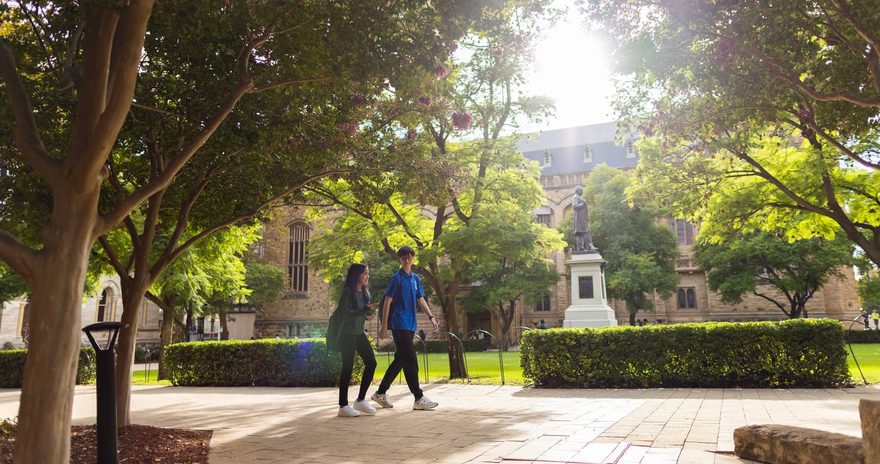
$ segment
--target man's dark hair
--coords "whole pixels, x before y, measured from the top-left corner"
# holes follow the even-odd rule
[[[414,250],[410,247],[406,245],[400,247],[397,252],[397,256],[401,257],[405,256],[410,255],[414,256],[415,254]]]

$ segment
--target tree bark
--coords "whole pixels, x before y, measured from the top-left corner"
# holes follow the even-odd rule
[[[147,279],[140,278],[136,275],[134,279],[124,279],[122,285],[123,309],[121,322],[129,325],[120,330],[117,349],[116,373],[115,371],[117,427],[130,426],[131,374],[137,335],[140,309],[146,292],[149,286]]]
[[[158,370],[158,380],[167,380],[168,378],[167,368],[164,362],[164,348],[170,344],[172,340],[173,330],[175,318],[175,312],[174,310],[176,297],[172,297],[165,306],[162,306],[163,312],[163,317],[160,335],[160,350]]]
[[[96,181],[89,191],[78,194],[72,187],[56,193],[51,220],[43,235],[46,245],[39,253],[31,284],[29,335],[30,339],[18,414],[19,419],[14,464],[59,463],[68,462],[70,451],[70,429],[78,352],[81,345],[81,312],[83,291],[89,254],[96,237],[92,234],[97,215],[98,185]]]
[[[227,308],[225,304],[221,304],[218,308],[218,312],[220,321],[221,331],[221,340],[228,340],[229,338],[228,322],[227,313]]]
[[[448,336],[449,350],[448,356],[450,371],[450,378],[467,378],[467,369],[464,363],[463,347],[460,343],[450,336]],[[448,331],[460,336],[461,332],[461,327],[455,303],[457,291],[447,293],[446,299],[440,301]]]

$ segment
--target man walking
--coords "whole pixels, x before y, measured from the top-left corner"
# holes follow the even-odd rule
[[[417,328],[416,319],[416,305],[420,306],[430,318],[434,333],[439,330],[439,326],[424,297],[425,293],[419,277],[411,272],[415,251],[409,246],[403,246],[396,252],[401,266],[400,270],[391,277],[384,295],[382,326],[379,332],[379,339],[386,339],[389,325],[396,348],[394,359],[388,368],[377,391],[370,399],[385,408],[393,408],[385,393],[402,369],[407,384],[415,399],[413,410],[431,410],[439,404],[425,397],[419,386],[417,357],[413,343],[413,337]]]

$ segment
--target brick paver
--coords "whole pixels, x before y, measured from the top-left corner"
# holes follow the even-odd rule
[[[799,390],[711,389],[594,390],[552,390],[474,385],[448,384],[425,386],[426,393],[441,404],[436,411],[411,411],[412,399],[404,386],[395,385],[389,393],[396,408],[379,410],[376,416],[345,419],[335,417],[335,388],[223,388],[135,387],[132,400],[133,422],[156,426],[213,430],[210,460],[211,464],[266,463],[508,463],[730,464],[747,462],[733,457],[733,429],[746,424],[773,423],[800,426],[860,436],[858,405],[859,398],[880,399],[880,390],[873,387]],[[94,423],[95,388],[77,387],[74,408],[74,423]],[[0,418],[16,416],[19,391],[0,389]]]

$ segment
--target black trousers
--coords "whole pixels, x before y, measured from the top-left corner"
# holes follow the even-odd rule
[[[396,349],[393,361],[389,366],[380,384],[378,391],[379,394],[385,394],[390,387],[391,384],[403,369],[405,379],[410,391],[414,396],[417,401],[424,395],[419,386],[418,373],[418,359],[414,348],[413,341],[414,332],[406,330],[392,330],[392,335]]]
[[[364,400],[368,389],[372,381],[377,364],[372,346],[366,334],[362,332],[360,335],[346,334],[341,334],[340,341],[340,347],[342,358],[342,368],[340,373],[339,388],[339,403],[340,407],[344,406],[348,404],[348,391],[351,380],[354,362],[355,350],[361,358],[364,364],[364,371],[362,377],[357,401]]]

